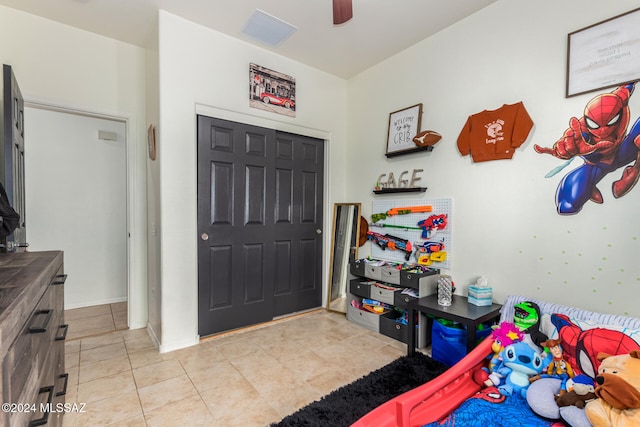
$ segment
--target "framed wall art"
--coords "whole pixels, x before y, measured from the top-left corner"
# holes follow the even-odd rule
[[[640,79],[640,38],[637,33],[640,26],[640,8],[633,10],[568,34],[566,97],[578,95],[622,84]]]
[[[419,132],[421,124],[422,108],[422,103],[407,108],[390,113],[389,120],[387,144],[386,152],[387,156],[401,154],[408,151],[414,151],[416,146],[412,138]]]
[[[251,63],[249,67],[249,103],[250,107],[259,109],[284,115],[291,117],[295,117],[296,113],[296,82],[295,78],[279,72]]]

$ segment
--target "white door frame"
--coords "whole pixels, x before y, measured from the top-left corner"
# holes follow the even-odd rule
[[[147,326],[146,275],[146,264],[136,256],[138,249],[145,247],[146,238],[143,232],[147,227],[143,224],[136,224],[137,213],[140,208],[135,196],[145,188],[139,190],[136,184],[144,174],[137,169],[138,157],[135,145],[132,141],[136,141],[135,128],[135,119],[128,115],[118,113],[112,114],[56,104],[50,102],[25,98],[25,107],[34,108],[65,113],[75,115],[115,121],[124,123],[125,127],[126,179],[126,186],[127,190],[126,201],[127,242],[126,246],[127,258],[127,287],[128,313],[127,320],[129,328],[135,329]]]

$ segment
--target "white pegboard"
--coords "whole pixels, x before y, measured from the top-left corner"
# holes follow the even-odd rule
[[[441,262],[434,261],[429,267],[445,269],[451,268],[452,262],[451,256],[453,247],[452,231],[453,225],[452,198],[442,198],[440,199],[397,200],[372,201],[372,216],[368,218],[369,230],[382,235],[388,234],[411,242],[412,251],[408,261],[405,257],[406,253],[399,250],[383,249],[371,239],[368,243],[372,245],[371,254],[372,258],[400,262],[417,263],[419,254],[416,253],[416,246],[425,242],[434,242],[443,243],[447,258]],[[415,229],[421,221],[437,215],[446,215],[446,228],[432,231],[427,238],[423,237],[423,229]],[[392,215],[374,222],[372,218],[377,214],[384,214],[395,208],[399,209],[411,207],[421,207],[424,206],[431,206],[431,212],[420,212]],[[379,225],[386,225],[394,227],[383,227]],[[396,227],[407,227],[406,229]]]

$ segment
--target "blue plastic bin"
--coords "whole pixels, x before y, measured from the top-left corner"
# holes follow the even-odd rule
[[[452,366],[460,360],[466,355],[466,331],[462,325],[453,326],[447,326],[434,319],[432,329],[432,358],[448,366]],[[488,325],[481,329],[477,329],[476,334],[477,342],[481,341],[491,333],[491,329]]]

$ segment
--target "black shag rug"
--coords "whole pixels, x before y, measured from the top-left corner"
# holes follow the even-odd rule
[[[414,356],[404,356],[385,366],[347,385],[340,388],[286,417],[278,423],[273,423],[270,427],[325,427],[329,426],[334,427],[349,426],[367,413],[385,402],[434,378],[446,370],[446,366],[417,351]]]

